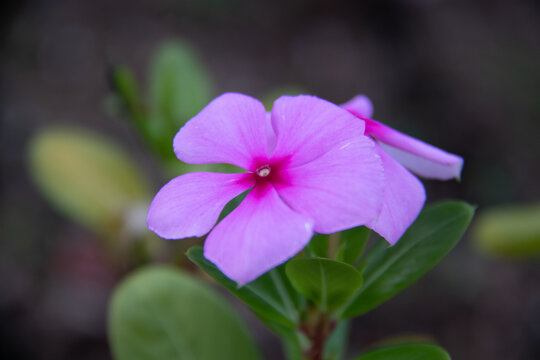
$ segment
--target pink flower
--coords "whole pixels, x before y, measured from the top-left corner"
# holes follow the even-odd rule
[[[249,171],[241,174],[191,173],[174,178],[160,190],[150,206],[147,221],[149,228],[161,237],[172,239],[202,236],[210,231],[204,246],[204,255],[230,278],[243,285],[295,255],[308,243],[314,232],[331,233],[373,222],[381,210],[384,181],[381,162],[373,142],[364,135],[364,123],[340,107],[313,96],[280,97],[274,104],[271,115],[267,117],[264,107],[259,101],[245,95],[229,93],[216,98],[178,132],[174,140],[174,151],[179,159],[191,164],[229,163]],[[214,227],[220,213],[229,201],[248,189],[252,189],[239,206]]]
[[[446,180],[460,177],[463,161],[461,157],[446,152],[421,141],[401,133],[370,118],[373,112],[372,102],[365,96],[359,95],[341,106],[365,122],[365,133],[376,140],[376,150],[381,158],[384,169],[385,179],[385,184],[383,208],[377,219],[367,226],[377,232],[392,244],[396,243],[406,230],[416,218],[423,206],[426,197],[424,188],[421,182],[406,169],[408,169],[420,176],[433,179]]]

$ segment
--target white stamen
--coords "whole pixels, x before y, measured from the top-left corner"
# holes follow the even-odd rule
[[[257,168],[256,173],[258,176],[262,177],[266,177],[270,174],[271,170],[270,166],[268,165],[264,165]]]

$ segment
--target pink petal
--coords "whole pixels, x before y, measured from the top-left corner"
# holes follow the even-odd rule
[[[338,145],[362,135],[364,131],[364,124],[353,115],[336,105],[313,96],[299,95],[301,96],[282,96],[275,101],[272,113],[272,124],[277,136],[276,148],[272,157],[276,159],[284,159],[288,161],[290,166],[301,165],[321,156]]]
[[[368,226],[386,239],[392,245],[396,243],[406,230],[414,221],[420,212],[422,208],[426,198],[425,190],[421,182],[388,154],[378,145],[375,146],[382,160],[385,176],[384,204],[378,218]]]
[[[191,173],[174,178],[159,191],[152,202],[147,217],[147,224],[149,228],[162,238],[175,239],[204,235],[210,230],[217,220],[221,211],[228,202],[252,186],[254,182],[250,174],[231,174],[201,173]]]
[[[322,233],[331,233],[353,227],[371,223],[378,215],[381,209],[384,186],[384,178],[381,161],[374,147],[374,142],[366,136],[357,136],[334,148],[318,158],[304,165],[280,170],[278,179],[274,184],[279,194],[293,209],[310,217],[315,220],[315,231]]]
[[[273,187],[267,183],[259,183],[239,206],[214,228],[205,241],[204,251],[205,257],[214,263],[225,275],[234,280],[240,285],[246,284],[276,266],[284,262],[303,249],[312,236],[313,221],[307,216],[294,212],[281,200]]]
[[[345,109],[350,112],[359,117],[368,118],[372,117],[373,111],[373,105],[371,101],[367,96],[363,95],[358,95],[353,98],[347,102],[341,105]]]
[[[463,163],[463,159],[456,155],[447,152],[402,133],[371,119],[363,119],[366,123],[366,133],[374,137],[378,140],[385,151],[410,170],[422,177],[435,179],[446,180],[454,178],[460,178]]]
[[[275,132],[272,125],[271,117],[271,113],[267,111],[266,116],[266,131],[267,141],[269,152],[269,153],[273,153],[274,150],[276,145],[277,140]]]
[[[253,171],[253,159],[260,158],[268,158],[269,153],[266,140],[267,136],[266,112],[262,103],[255,99],[245,95],[232,93],[226,93],[215,99],[209,104],[197,115],[186,123],[175,136],[173,143],[175,153],[179,159],[185,162],[195,164],[220,163],[229,163]]]

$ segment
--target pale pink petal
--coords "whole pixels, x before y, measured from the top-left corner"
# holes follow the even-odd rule
[[[248,283],[269,270],[292,257],[306,246],[313,233],[313,221],[308,217],[295,212],[282,201],[273,187],[267,183],[262,185],[259,182],[238,207],[217,225],[207,237],[204,247],[205,257],[211,261],[226,275],[241,285]]]
[[[364,131],[364,124],[353,115],[336,105],[313,96],[302,95],[298,96],[282,96],[275,101],[272,113],[272,124],[277,136],[277,143],[272,159],[283,160],[292,166],[301,165],[321,156],[338,145],[362,135]]]
[[[215,99],[209,104],[197,115],[186,123],[175,136],[173,143],[175,153],[179,159],[185,162],[194,164],[223,163],[232,164],[253,171],[253,159],[263,159],[268,158],[266,112],[262,103],[255,99],[245,95],[232,93],[226,93]]]
[[[366,133],[372,136],[378,140],[385,151],[410,170],[422,177],[435,179],[446,180],[454,178],[460,178],[463,163],[463,159],[456,155],[447,152],[395,130],[374,120],[368,119],[364,119],[366,124]]]
[[[384,178],[381,161],[374,147],[374,142],[366,136],[357,136],[333,148],[318,158],[304,165],[280,170],[274,184],[279,194],[293,209],[310,217],[315,220],[315,231],[321,233],[331,233],[354,227],[371,223],[377,216],[381,210],[384,187]]]
[[[367,96],[363,95],[358,95],[353,98],[347,102],[341,105],[345,109],[350,112],[359,117],[367,118],[371,118],[373,111],[373,105],[371,101]]]
[[[426,197],[424,187],[420,181],[400,164],[390,156],[384,152],[380,146],[376,145],[377,150],[381,157],[384,169],[385,177],[384,204],[378,218],[368,226],[382,236],[392,245],[398,241],[406,230],[414,221],[420,212],[424,204]]]
[[[151,204],[147,217],[147,224],[149,228],[162,238],[175,239],[204,235],[213,227],[225,205],[236,196],[253,186],[254,182],[252,174],[232,174],[204,173],[200,172],[186,174],[173,179],[158,192]]]
[[[269,153],[273,153],[274,150],[276,145],[277,140],[276,135],[273,128],[271,118],[271,112],[267,112],[266,115],[266,127],[267,141],[269,152]]]

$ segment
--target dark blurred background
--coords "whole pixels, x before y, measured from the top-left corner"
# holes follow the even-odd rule
[[[111,290],[122,275],[102,251],[94,235],[56,212],[35,188],[28,174],[26,145],[31,136],[49,124],[76,124],[119,140],[152,175],[152,160],[128,124],[107,114],[105,100],[112,91],[106,76],[111,65],[122,64],[131,67],[144,90],[149,60],[161,41],[178,38],[190,43],[213,79],[215,95],[231,90],[259,97],[282,87],[298,88],[339,104],[359,93],[367,94],[374,101],[376,119],[465,158],[461,183],[425,181],[429,203],[445,198],[464,199],[482,208],[505,203],[525,203],[540,200],[540,3],[533,0],[371,0],[367,1],[279,0],[270,1],[214,0],[94,0],[2,1],[1,20],[1,143],[0,353],[4,359],[111,359],[106,336],[106,309]],[[505,261],[484,256],[471,243],[469,236],[434,270],[401,295],[354,322],[350,340],[352,353],[385,337],[403,334],[429,334],[456,359],[531,360],[540,358],[540,267],[538,263]],[[269,359],[280,359],[277,340],[251,317],[247,318]],[[153,176],[156,191],[165,181],[158,176]]]

